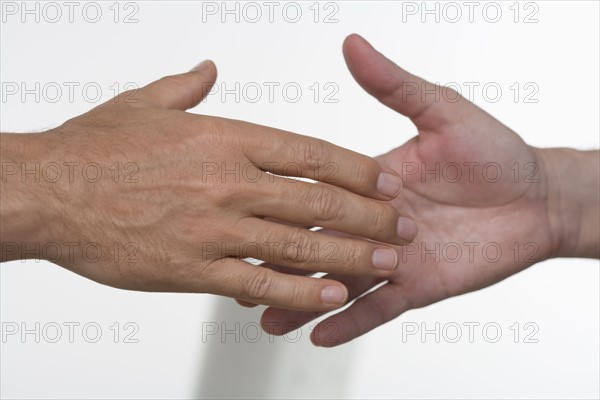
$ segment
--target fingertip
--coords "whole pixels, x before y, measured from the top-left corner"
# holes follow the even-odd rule
[[[370,61],[367,56],[372,55],[372,51],[376,51],[372,44],[359,34],[353,33],[346,37],[342,46],[344,57],[350,68],[354,64],[361,64],[361,62],[369,63]]]
[[[337,334],[338,330],[336,325],[331,322],[325,320],[316,325],[315,329],[311,332],[309,338],[311,342],[314,346],[326,348],[334,347],[343,343],[337,338]]]
[[[408,243],[412,243],[415,239],[418,233],[419,228],[416,222],[412,218],[405,216],[401,216],[397,222],[397,236]]]
[[[205,60],[197,64],[192,68],[191,68],[189,72],[198,72],[203,70],[207,65],[209,61],[210,60]]]
[[[247,308],[253,308],[259,305],[254,303],[253,303],[238,299],[235,299],[236,302],[241,306]]]
[[[207,68],[210,72],[213,78],[215,81],[218,74],[218,69],[216,63],[212,60],[206,60],[208,61],[208,65]]]
[[[309,337],[310,340],[313,345],[317,347],[321,347],[319,340],[319,338],[314,329],[310,334]]]
[[[212,60],[208,59],[205,60],[199,63],[190,70],[190,72],[213,72],[216,76],[217,69],[216,65]]]
[[[345,50],[347,47],[352,45],[352,43],[356,41],[360,36],[356,33],[352,33],[347,36],[346,37],[343,42],[342,47]]]
[[[212,88],[217,78],[218,71],[215,63],[212,60],[208,59],[201,62],[192,68],[188,73],[197,74],[198,78],[202,80],[202,90],[203,92],[202,97],[205,97]]]
[[[393,248],[376,248],[372,255],[372,263],[374,268],[384,276],[388,276],[394,273],[394,272],[398,266],[398,256],[396,252]]]
[[[401,191],[403,186],[403,182],[401,177],[397,174],[393,172],[383,171],[379,175],[377,179],[376,187],[379,194],[390,200],[395,198],[399,195]]]
[[[321,289],[320,298],[323,304],[327,307],[337,308],[344,305],[348,298],[348,289],[343,285],[338,283],[336,284],[331,284]]]
[[[210,60],[205,60],[197,65],[187,72],[174,75],[163,76],[162,78],[151,83],[140,89],[140,93],[143,94],[144,100],[147,104],[166,109],[176,109],[184,111],[194,107],[200,103],[208,94],[212,88],[216,80],[217,72],[215,64]]]
[[[270,307],[265,310],[261,316],[260,321],[261,328],[269,335],[280,336],[284,334],[283,327],[276,315],[278,308]]]
[[[357,33],[351,33],[345,38],[342,46],[344,50],[348,49],[354,46],[354,45],[358,45],[362,43],[364,43],[368,44],[369,42],[359,34]]]

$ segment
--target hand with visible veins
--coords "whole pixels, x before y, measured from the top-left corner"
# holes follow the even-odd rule
[[[135,91],[129,91],[48,132],[37,134],[1,134],[2,186],[0,201],[1,261],[31,258],[46,259],[100,283],[129,290],[212,293],[290,309],[324,311],[343,305],[349,293],[339,281],[284,274],[243,262],[243,258],[254,257],[302,270],[382,277],[390,276],[397,264],[396,253],[390,245],[411,242],[417,231],[415,223],[387,202],[401,190],[401,179],[390,169],[383,168],[375,160],[324,141],[250,123],[184,112],[200,103],[217,77],[213,62],[204,62],[190,72],[161,79]],[[289,224],[318,225],[371,239],[336,237],[295,227]],[[319,185],[285,178],[280,175],[291,175],[319,180]],[[32,169],[41,165],[50,177],[31,176]],[[312,254],[332,254],[327,261]]]
[[[347,342],[397,317],[407,310],[426,306],[450,297],[484,288],[520,271],[538,261],[559,256],[599,257],[599,152],[579,152],[569,149],[538,149],[527,145],[516,133],[452,90],[434,85],[408,73],[380,54],[358,35],[352,35],[345,40],[343,51],[349,70],[360,85],[380,102],[410,119],[418,129],[418,136],[379,158],[380,162],[403,177],[405,186],[401,194],[390,203],[397,209],[407,211],[417,222],[420,231],[412,244],[396,248],[401,263],[390,278],[361,278],[328,274],[324,278],[337,280],[349,288],[349,301],[356,299],[348,308],[321,321],[312,332],[311,339],[315,345],[330,347]],[[262,316],[263,329],[274,334],[283,334],[320,316],[322,312],[301,312],[269,307]],[[387,282],[373,291],[366,293],[383,282]]]

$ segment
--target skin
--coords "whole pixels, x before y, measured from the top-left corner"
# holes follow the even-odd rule
[[[259,258],[299,270],[344,273],[357,276],[389,277],[398,263],[392,246],[410,242],[418,231],[413,221],[388,202],[401,190],[401,180],[394,171],[369,158],[323,141],[245,122],[192,114],[184,111],[200,103],[217,77],[213,62],[204,62],[187,73],[163,78],[135,92],[128,92],[45,133],[24,135],[1,134],[2,188],[0,199],[2,261],[30,258],[46,259],[99,283],[130,290],[210,293],[239,298],[246,301],[299,310],[324,311],[340,307],[348,297],[346,286],[335,280],[285,274],[243,262],[244,257]],[[338,237],[300,227],[317,225],[362,237]],[[280,175],[305,177],[320,181],[315,184],[284,178]],[[27,174],[37,166],[42,173]],[[99,167],[84,170],[89,164]]]
[[[346,39],[343,50],[349,70],[360,85],[380,102],[410,119],[418,129],[418,136],[379,158],[382,164],[404,177],[405,189],[391,203],[396,209],[408,210],[420,227],[413,245],[396,248],[401,263],[390,278],[385,279],[327,275],[325,279],[336,279],[349,288],[350,307],[323,320],[312,330],[311,339],[315,345],[332,347],[352,340],[412,309],[423,307],[450,297],[477,290],[493,284],[538,262],[553,257],[581,257],[600,258],[599,219],[600,190],[599,185],[600,157],[598,151],[580,152],[569,149],[539,149],[529,146],[515,133],[478,107],[448,89],[437,87],[405,71],[376,51],[361,37],[353,35]],[[300,312],[268,307],[262,317],[262,325],[267,332],[282,335],[320,316],[323,312]],[[437,163],[440,169],[451,164],[460,166],[462,178],[458,179],[456,169],[446,174],[421,174],[423,170],[434,171]],[[423,90],[439,92],[439,102],[432,95],[423,96]],[[275,270],[300,274],[304,272],[272,266]],[[484,172],[482,165],[494,162],[495,168]],[[383,282],[387,282],[369,294],[364,294]],[[495,179],[498,168],[502,173],[501,178]],[[515,175],[515,164],[520,173]],[[435,250],[428,255],[426,249]]]

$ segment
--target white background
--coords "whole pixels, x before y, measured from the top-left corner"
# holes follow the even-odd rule
[[[516,23],[513,2],[495,2],[503,14],[498,22],[492,23],[495,8],[483,14],[484,2],[479,2],[471,24],[465,2],[456,2],[463,15],[457,23],[448,22],[457,14],[443,3],[438,3],[439,23],[432,14],[421,21],[422,2],[416,2],[417,15],[409,15],[401,2],[354,1],[317,4],[319,23],[314,23],[314,2],[301,2],[302,17],[298,23],[287,22],[295,13],[282,14],[284,3],[278,3],[270,23],[265,3],[260,3],[263,19],[253,24],[254,11],[239,3],[240,23],[234,21],[235,15],[206,15],[201,2],[150,1],[120,4],[117,24],[111,2],[98,2],[103,14],[96,24],[85,20],[94,18],[94,10],[78,3],[70,23],[65,4],[58,2],[63,18],[52,24],[56,11],[38,3],[39,23],[32,14],[23,16],[21,2],[4,2],[1,33],[1,131],[27,132],[47,129],[98,104],[92,89],[86,94],[80,89],[88,82],[102,89],[102,101],[112,97],[111,85],[131,82],[142,85],[167,74],[183,72],[207,57],[218,63],[220,84],[228,88],[253,82],[297,83],[303,91],[298,103],[287,102],[280,89],[271,103],[265,90],[262,99],[252,104],[255,91],[241,97],[213,95],[193,112],[241,119],[315,136],[369,155],[383,153],[409,139],[416,132],[409,122],[364,94],[345,69],[340,44],[348,33],[359,32],[390,58],[414,73],[441,84],[458,83],[468,95],[466,82],[477,82],[473,100],[524,137],[527,142],[540,147],[565,146],[587,149],[598,147],[599,2],[543,1],[516,4],[520,12]],[[186,398],[197,397],[500,398],[599,398],[599,262],[594,260],[560,259],[544,262],[490,288],[408,313],[352,343],[331,350],[311,347],[306,328],[297,339],[293,336],[270,343],[265,334],[257,344],[244,343],[244,337],[255,337],[259,312],[242,309],[228,300],[202,295],[132,293],[104,287],[44,262],[14,262],[1,265],[1,322],[33,323],[96,322],[104,329],[100,342],[87,344],[78,330],[72,344],[65,337],[55,344],[28,336],[24,344],[16,335],[1,344],[1,394],[3,398]],[[402,333],[411,323],[425,323],[428,329],[454,322],[464,327],[459,343],[416,335],[402,341]],[[6,84],[24,82],[28,88],[55,82],[65,90],[54,103],[56,92],[40,93],[41,99],[6,94]],[[247,328],[238,344],[230,334],[222,344],[218,334],[202,340],[203,323],[225,324],[232,330],[236,320]],[[464,322],[497,323],[502,329],[502,339],[490,344],[479,328],[470,344]],[[139,343],[113,343],[111,324],[137,323]],[[527,321],[538,325],[537,343],[524,343],[523,326]],[[337,103],[325,103],[323,85],[331,81],[338,87]],[[537,86],[536,103],[525,103],[523,85],[531,81]],[[482,93],[482,86],[490,84],[503,90],[497,102],[493,91]],[[516,344],[510,328],[518,321],[522,335]],[[309,87],[317,82],[323,91],[316,102]],[[71,100],[65,82],[79,82]],[[124,17],[135,10],[136,23],[123,23]],[[8,3],[20,8],[15,16],[5,12]],[[324,16],[334,11],[337,22],[323,23]],[[519,99],[509,87],[516,82],[521,86]],[[524,18],[533,11],[538,22],[524,23]]]

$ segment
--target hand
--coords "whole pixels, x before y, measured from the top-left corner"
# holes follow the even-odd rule
[[[541,150],[530,147],[514,132],[452,90],[433,85],[401,69],[375,50],[359,36],[353,35],[344,42],[344,53],[348,67],[359,84],[382,103],[412,120],[418,129],[418,136],[379,158],[383,165],[396,171],[405,180],[405,189],[392,203],[396,209],[408,210],[419,226],[419,232],[413,244],[396,248],[401,264],[384,285],[356,300],[349,308],[322,321],[313,330],[311,340],[317,345],[331,347],[351,340],[397,317],[407,310],[426,306],[446,298],[486,287],[546,258],[561,255],[598,256],[598,234],[584,242],[577,230],[580,225],[590,232],[599,230],[593,221],[598,218],[597,183],[593,180],[561,192],[561,185],[583,175],[582,171],[598,171],[597,155],[586,155],[588,167],[580,170],[568,150]],[[283,334],[316,318],[321,314],[267,308],[262,317],[263,329],[274,334]],[[377,278],[361,278],[327,275],[326,279],[336,279],[348,287],[351,301],[386,280]],[[596,205],[584,208],[565,198],[571,191],[579,197],[596,199]]]
[[[148,291],[203,292],[230,296],[258,303],[303,310],[330,310],[343,304],[347,298],[346,288],[337,281],[287,275],[243,262],[241,258],[252,257],[304,270],[387,277],[397,265],[396,252],[385,243],[400,244],[413,240],[416,230],[415,224],[387,202],[401,190],[401,180],[391,169],[386,171],[374,160],[323,141],[244,122],[197,115],[183,112],[199,103],[216,79],[215,65],[207,61],[188,73],[167,77],[134,92],[128,92],[46,133],[30,135],[2,135],[3,182],[2,213],[2,261],[23,258],[45,258],[98,282],[119,288]],[[335,237],[302,229],[289,224],[322,226],[376,240]],[[280,175],[310,178],[323,183],[315,184],[285,178]],[[43,172],[31,177],[32,165]]]

